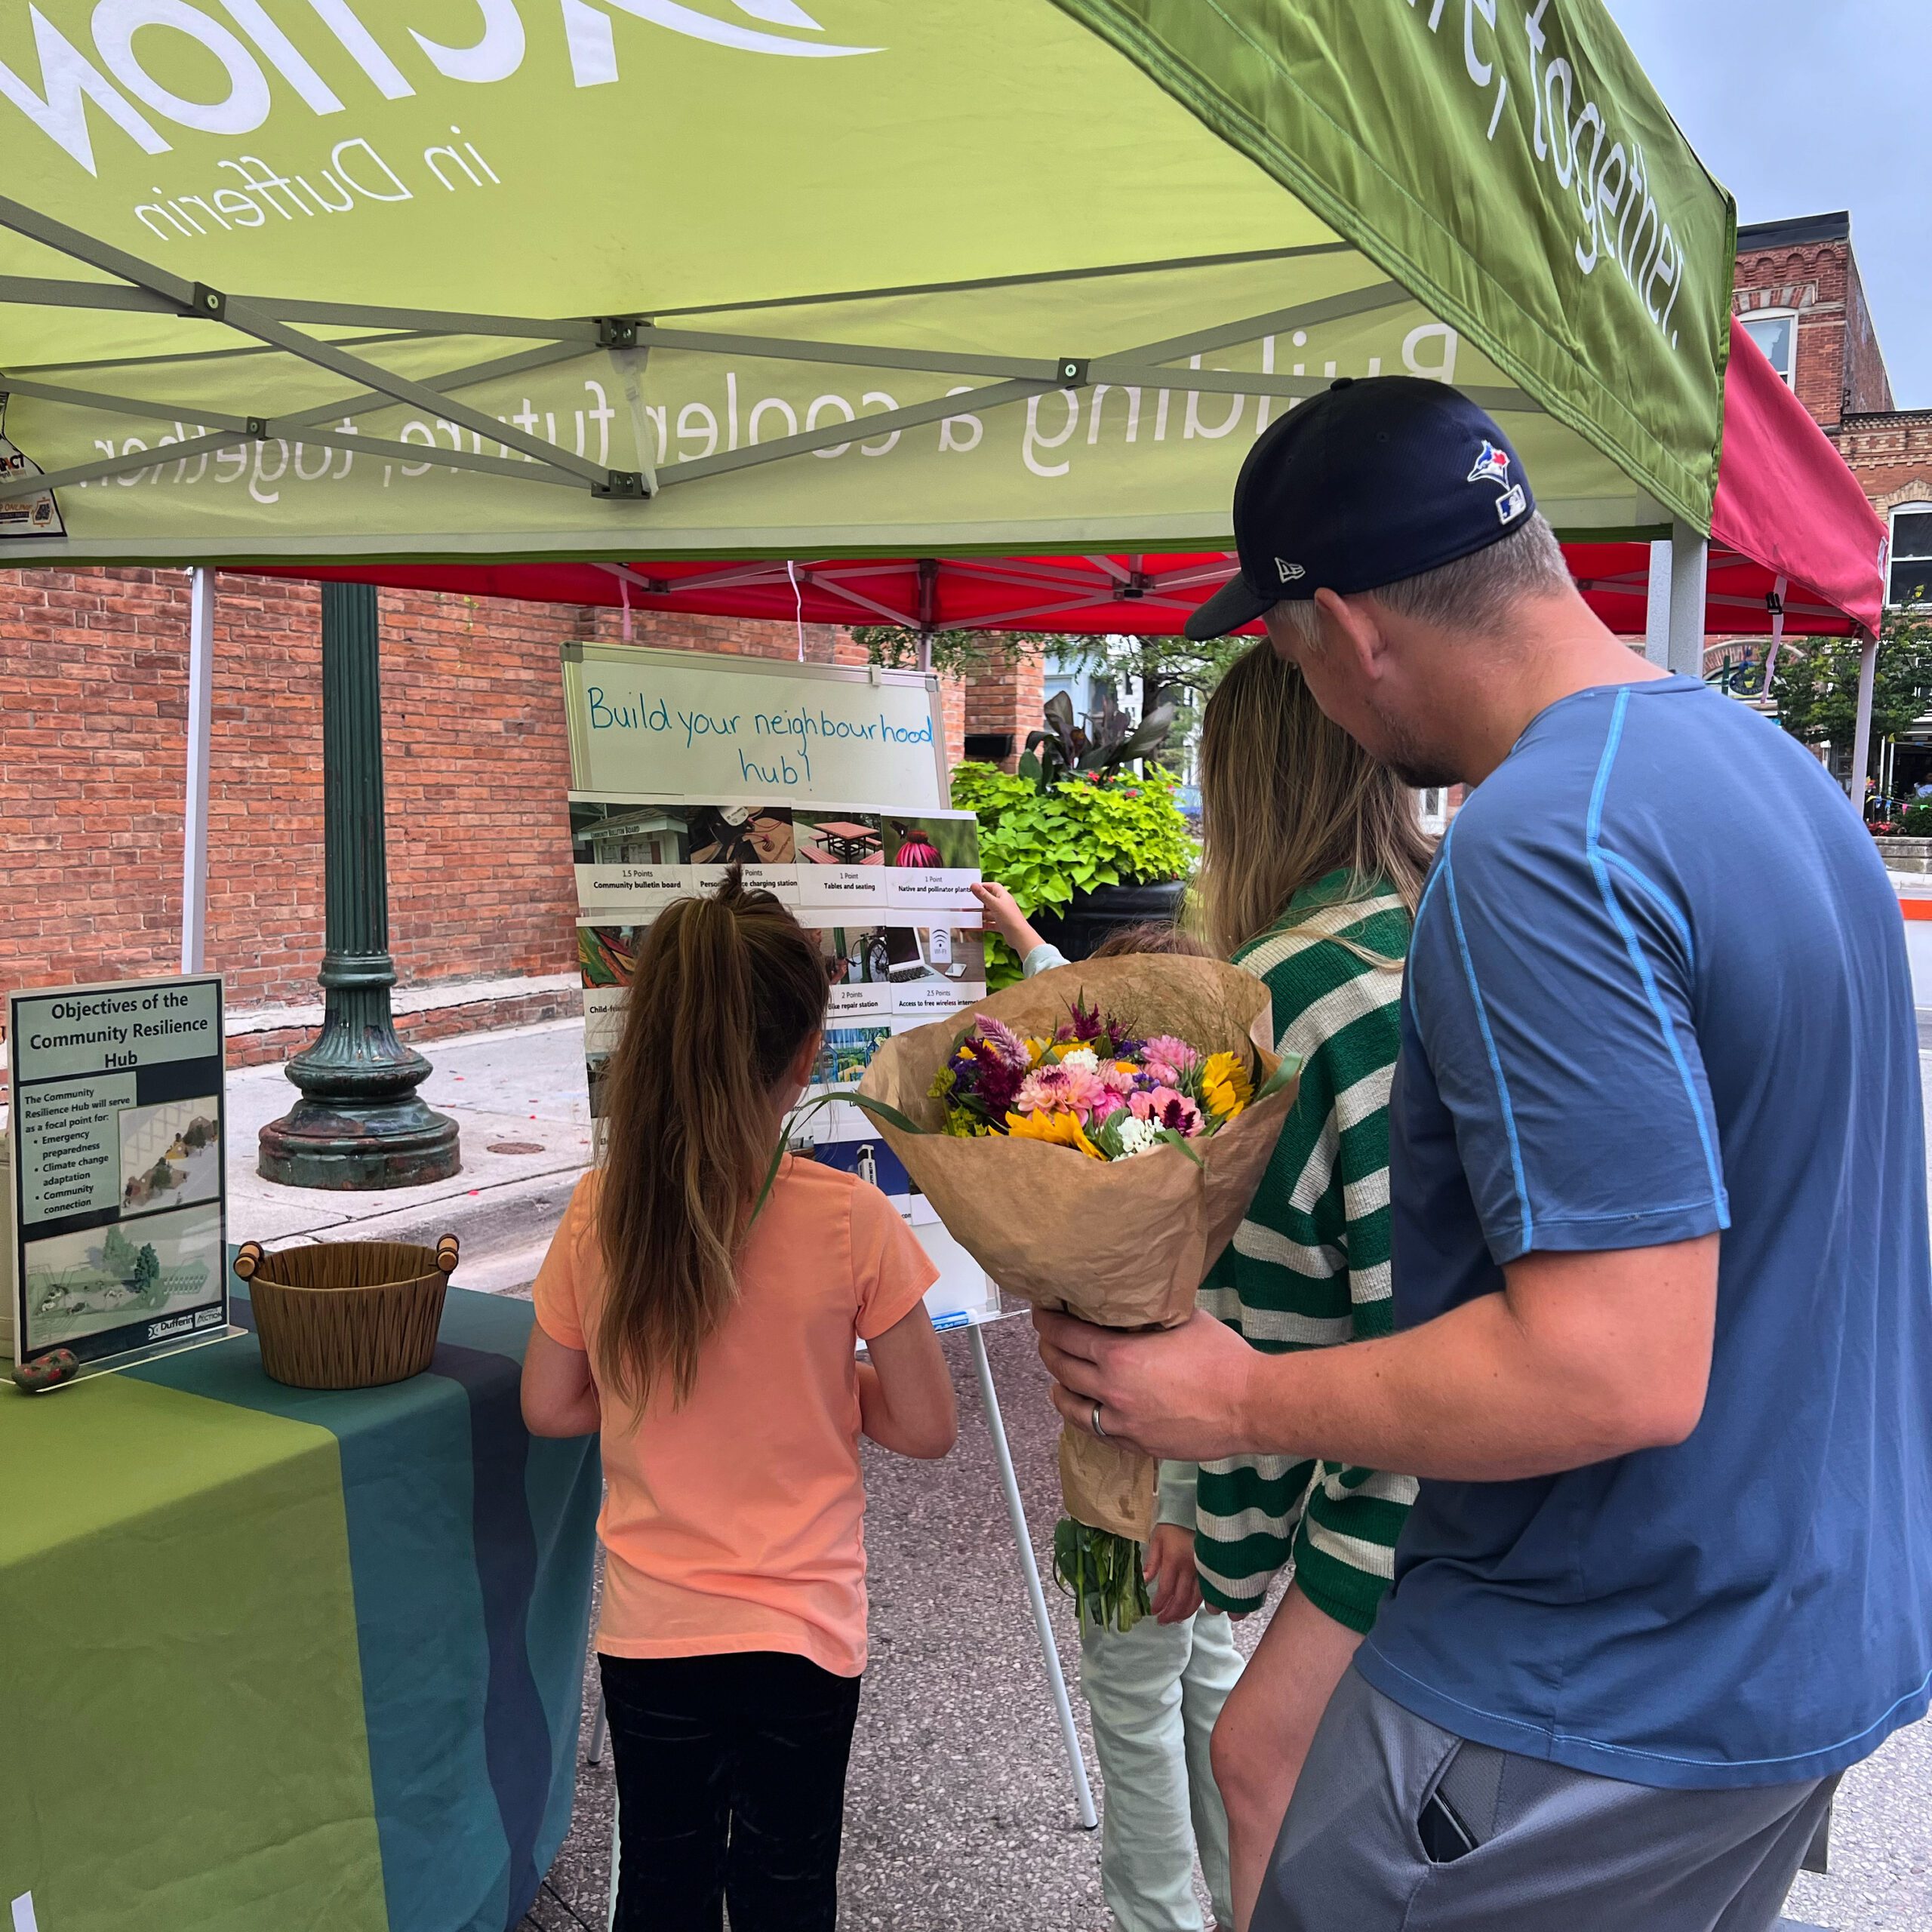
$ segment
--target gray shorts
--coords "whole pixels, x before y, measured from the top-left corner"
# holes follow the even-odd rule
[[[1319,1727],[1273,1854],[1251,1932],[1768,1932],[1829,1803],[1836,1778],[1773,1787],[1709,1790],[1660,1789],[1598,1777],[1460,1739],[1386,1700],[1352,1669],[1343,1679]],[[1439,1791],[1453,1817],[1432,1802]]]

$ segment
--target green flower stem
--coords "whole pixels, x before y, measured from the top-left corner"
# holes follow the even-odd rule
[[[1052,1570],[1057,1584],[1074,1600],[1078,1621],[1125,1633],[1152,1610],[1142,1564],[1142,1546],[1137,1542],[1063,1517],[1055,1527]]]

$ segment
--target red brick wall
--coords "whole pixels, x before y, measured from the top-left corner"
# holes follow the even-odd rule
[[[1848,256],[1847,279],[1845,401],[1844,414],[1890,411],[1895,407],[1887,371],[1855,257]]]
[[[181,572],[30,571],[0,577],[0,989],[82,982],[174,971],[179,961],[188,605],[187,577]],[[568,639],[617,637],[618,613],[421,593],[382,593],[391,940],[401,983],[564,972],[574,968],[572,891],[565,808],[569,769],[558,672],[558,646]],[[208,964],[227,975],[230,1004],[239,1008],[313,1001],[322,927],[319,594],[313,586],[223,574],[219,580],[211,739]],[[793,626],[638,614],[637,643],[788,658],[798,648]],[[863,663],[863,654],[841,630],[806,626],[808,659]],[[965,714],[963,691],[946,694],[949,745],[956,758]],[[435,1031],[438,1019],[423,1015],[408,1029]]]
[[[1011,734],[1015,749],[1003,762],[1010,771],[1029,733],[1041,728],[1045,663],[1038,651],[1029,651],[1011,662],[997,662],[970,680],[964,695],[964,729],[968,733],[998,733]]]
[[[1890,412],[1869,417],[1848,417],[1836,441],[1841,454],[1881,515],[1903,502],[1932,501],[1932,410]]]
[[[1798,327],[1795,368],[1795,391],[1816,421],[1835,428],[1846,408],[1848,242],[1835,241],[1743,251],[1737,257],[1733,307],[1741,317],[1759,309],[1797,310]]]

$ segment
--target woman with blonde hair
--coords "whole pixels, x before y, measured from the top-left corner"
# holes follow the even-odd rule
[[[1431,851],[1412,792],[1321,712],[1300,675],[1263,641],[1235,662],[1206,707],[1200,753],[1204,843],[1192,915],[1212,949],[1267,982],[1278,1051],[1303,1061],[1299,1097],[1245,1219],[1202,1286],[1201,1304],[1264,1351],[1306,1349],[1391,1332],[1388,1103],[1398,1045],[1401,966]],[[1202,1463],[1198,1477],[1195,1558],[1204,1601],[1238,1616],[1260,1608],[1278,1571],[1291,1565],[1293,1581],[1215,1726],[1211,1760],[1228,1814],[1235,1924],[1246,1927],[1287,1801],[1324,1709],[1389,1586],[1396,1535],[1417,1489],[1411,1478],[1334,1464],[1256,1457]]]

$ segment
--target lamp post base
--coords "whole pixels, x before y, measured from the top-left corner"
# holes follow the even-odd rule
[[[325,992],[325,1018],[318,1038],[290,1060],[285,1071],[303,1096],[288,1114],[260,1130],[257,1170],[263,1178],[285,1185],[318,1189],[374,1190],[425,1185],[451,1177],[461,1171],[457,1123],[429,1108],[415,1091],[432,1069],[429,1060],[396,1038],[389,1004],[394,966],[386,954],[346,955],[327,954],[319,977]]]
[[[375,1190],[424,1185],[451,1177],[460,1171],[457,1124],[413,1096],[377,1103],[303,1098],[286,1116],[261,1129],[257,1170],[264,1178],[288,1186],[324,1190]]]

